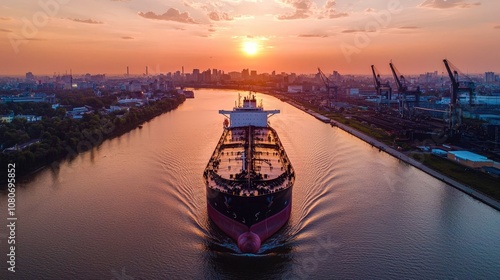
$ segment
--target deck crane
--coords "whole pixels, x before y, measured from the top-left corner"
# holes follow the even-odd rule
[[[399,110],[401,117],[405,117],[409,115],[409,108],[407,100],[407,95],[409,94],[415,96],[415,106],[418,107],[419,105],[419,101],[421,92],[419,87],[415,90],[409,92],[406,78],[402,75],[399,72],[391,61],[389,64],[398,88],[399,100]]]
[[[453,72],[450,66],[451,63],[445,58],[443,61],[449,76],[451,83],[451,95],[449,109],[450,118],[449,123],[450,132],[453,134],[458,130],[461,124],[461,112],[460,105],[458,101],[459,93],[464,91],[469,93],[469,104],[473,106],[473,95],[475,84],[471,81],[459,81],[459,72],[456,67],[452,65],[454,69]]]
[[[389,107],[390,107],[390,102],[392,95],[392,89],[389,82],[387,81],[386,83],[382,83],[381,80],[380,76],[376,70],[374,65],[371,65],[371,67],[374,79],[375,85],[376,90],[379,97],[379,106],[382,102],[382,98],[384,95],[386,99]]]
[[[330,99],[331,95],[331,91],[333,88],[333,99],[336,101],[338,101],[338,88],[322,71],[318,66],[318,73],[320,76],[327,90],[328,96]]]

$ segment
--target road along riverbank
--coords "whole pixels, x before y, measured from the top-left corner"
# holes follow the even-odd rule
[[[339,122],[328,118],[301,105],[289,100],[285,100],[283,101],[309,114],[319,120],[326,123],[328,119],[331,125],[335,126],[360,139],[384,152],[385,152],[406,163],[411,165],[432,176],[471,196],[480,201],[500,211],[500,202],[480,192],[449,177],[430,168],[422,163],[395,149],[357,130]]]

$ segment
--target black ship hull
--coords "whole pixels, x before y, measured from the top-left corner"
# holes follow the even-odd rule
[[[291,187],[265,195],[259,196],[252,196],[246,197],[220,192],[208,187],[206,188],[207,196],[207,203],[213,208],[225,216],[248,227],[250,227],[255,224],[280,212],[287,206],[291,204],[292,196],[292,187]]]
[[[261,243],[278,231],[288,220],[291,213],[292,187],[285,189],[264,196],[243,197],[220,192],[207,187],[207,212],[212,221],[226,234],[237,242],[240,249],[244,252],[256,253],[260,247]]]

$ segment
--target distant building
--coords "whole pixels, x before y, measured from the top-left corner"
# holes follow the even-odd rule
[[[17,115],[13,118],[22,118],[27,120],[27,122],[35,122],[43,120],[41,116],[29,115]]]
[[[12,102],[15,103],[38,102],[45,102],[53,104],[55,103],[55,94],[49,95],[42,93],[34,93],[36,94],[32,94],[21,96],[12,96],[2,97],[0,100],[4,103]]]
[[[35,79],[35,77],[32,72],[27,72],[26,75],[26,80],[34,81]]]
[[[6,115],[0,115],[0,122],[3,122],[8,123],[12,122],[14,116],[13,112],[12,114]]]
[[[494,83],[495,81],[495,73],[493,72],[485,72],[485,82],[488,83]]]
[[[17,151],[21,151],[27,148],[32,145],[39,143],[40,143],[41,140],[39,139],[34,139],[27,142],[21,144],[17,144],[14,146],[3,150],[3,153],[8,153]]]
[[[110,105],[110,108],[105,110],[109,113],[123,110],[127,110],[128,112],[129,108],[130,107],[125,106],[122,106]]]
[[[431,151],[431,153],[437,156],[443,157],[447,157],[448,153],[448,152],[442,149],[433,148]]]
[[[67,116],[72,118],[75,119],[79,119],[83,118],[83,115],[89,112],[92,108],[88,106],[83,106],[85,107],[76,107],[72,109],[73,110],[67,112]]]
[[[242,76],[242,73],[234,71],[233,72],[229,72],[228,74],[231,80],[240,80]]]
[[[212,76],[211,71],[212,70],[208,69],[207,70],[202,72],[202,76],[201,81],[204,82],[211,82],[212,80]]]
[[[250,74],[249,73],[249,69],[243,69],[241,73],[241,77],[245,80],[249,78]]]
[[[90,81],[95,82],[104,82],[105,80],[105,74],[96,74],[98,75],[93,75],[90,77]]]
[[[193,77],[191,77],[193,81],[197,82],[200,81],[200,70],[198,69],[193,69],[192,76]]]
[[[500,169],[495,167],[484,167],[482,168],[483,172],[487,173],[493,177],[498,178],[500,178]]]
[[[287,92],[290,93],[299,93],[303,92],[303,86],[301,85],[288,85]]]
[[[29,115],[15,115],[12,113],[8,115],[1,115],[0,118],[0,122],[10,123],[16,118],[22,119],[26,119],[28,123],[29,122],[35,122],[43,120],[41,116]]]
[[[348,88],[347,90],[346,88],[346,92],[348,96],[359,96],[360,94],[359,88]]]
[[[471,151],[450,151],[447,155],[448,159],[449,159],[463,165],[467,166],[471,168],[491,167],[494,165],[494,161],[491,160],[484,156],[470,152]]]
[[[134,105],[138,107],[144,105],[144,103],[143,99],[135,98],[128,98],[124,99],[118,100],[118,104],[121,105]]]
[[[212,69],[212,81],[218,81],[220,76],[220,74],[218,70],[216,69]]]
[[[142,83],[136,80],[132,80],[134,81],[130,81],[127,86],[127,91],[133,92],[137,91],[141,91],[142,89]]]

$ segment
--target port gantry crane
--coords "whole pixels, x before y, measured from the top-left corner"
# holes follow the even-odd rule
[[[420,87],[413,91],[409,91],[406,79],[403,75],[401,75],[397,69],[391,61],[389,64],[398,88],[399,110],[400,116],[404,118],[406,117],[410,117],[411,114],[410,109],[408,104],[407,95],[415,95],[415,106],[418,107],[419,105],[420,93],[421,95]]]
[[[377,95],[379,98],[379,109],[382,102],[383,95],[386,99],[388,107],[390,108],[390,104],[392,95],[392,89],[389,82],[387,81],[386,83],[382,83],[381,80],[380,76],[376,70],[374,65],[371,65],[371,67],[374,79],[376,91],[377,91]]]
[[[331,98],[331,89],[333,89],[333,97],[334,101],[338,101],[338,88],[322,71],[318,66],[318,73],[323,82],[324,83],[327,90],[328,98]]]
[[[460,92],[468,92],[469,96],[469,103],[472,107],[473,103],[474,93],[475,84],[469,78],[469,81],[459,81],[459,70],[454,66],[445,58],[443,61],[449,76],[451,83],[451,95],[449,109],[449,123],[450,133],[453,137],[458,131],[461,124],[461,110],[460,105],[458,101]],[[453,66],[454,70],[451,69],[450,64]]]

